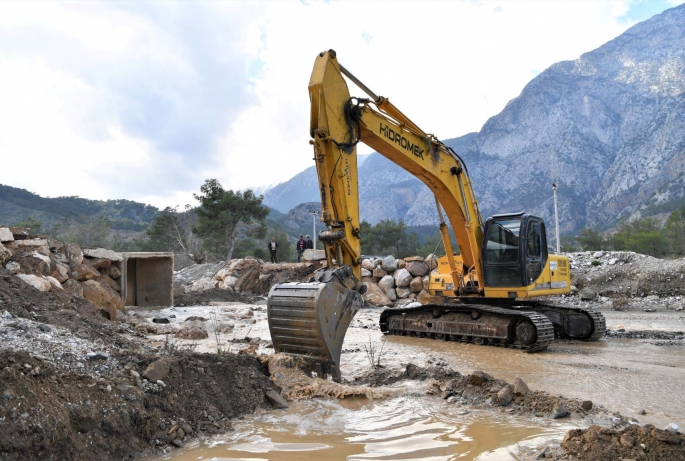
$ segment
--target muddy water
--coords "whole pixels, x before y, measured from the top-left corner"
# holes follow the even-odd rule
[[[369,367],[367,350],[374,349],[377,357],[382,345],[381,363],[392,368],[410,362],[418,364],[445,362],[457,371],[468,372],[478,369],[509,381],[521,376],[532,390],[545,390],[549,393],[590,400],[625,415],[635,417],[642,423],[652,423],[662,428],[672,421],[685,427],[685,397],[682,393],[682,387],[685,382],[685,347],[672,347],[658,346],[649,341],[630,339],[608,339],[587,343],[568,341],[556,341],[545,353],[529,354],[514,350],[409,337],[384,336],[377,330],[368,329],[369,324],[377,320],[377,314],[365,310],[355,318],[355,326],[350,329],[343,348],[348,351],[341,359],[342,376],[350,377]],[[605,312],[609,328],[677,330],[685,331],[685,316],[671,313],[630,315]],[[637,415],[643,408],[648,415]]]
[[[642,423],[652,423],[662,428],[672,421],[685,428],[685,399],[681,389],[685,381],[685,347],[656,346],[652,341],[633,339],[606,339],[590,343],[556,341],[545,353],[529,354],[514,350],[408,337],[383,336],[378,329],[379,309],[365,309],[358,313],[345,339],[341,361],[341,371],[344,379],[351,379],[368,371],[370,367],[367,351],[373,351],[384,367],[399,368],[410,362],[419,365],[443,363],[465,374],[477,369],[510,381],[517,377],[524,379],[532,390],[541,390],[574,398],[588,399],[607,408],[636,418]],[[669,312],[645,313],[604,311],[610,329],[685,331],[685,314]],[[246,336],[270,339],[264,306],[253,306],[254,316],[237,321],[234,333],[223,336],[224,340]],[[227,303],[218,307],[202,307],[172,308],[179,322],[189,315],[203,315],[209,318],[211,311],[217,309],[224,315],[248,306],[235,303]],[[211,333],[209,339],[194,345],[197,351],[210,352],[217,350]],[[273,349],[260,348],[261,353],[271,353]],[[637,415],[643,408],[648,415]]]
[[[204,459],[223,460],[318,460],[322,459],[337,460],[411,459],[430,460],[512,460],[520,446],[535,446],[550,438],[561,436],[569,427],[559,424],[550,425],[534,420],[509,419],[478,412],[465,414],[464,408],[448,404],[437,398],[407,396],[379,401],[356,400],[339,402],[323,400],[316,400],[297,403],[287,410],[270,412],[235,421],[235,431],[179,453],[175,451],[170,459],[178,461]]]

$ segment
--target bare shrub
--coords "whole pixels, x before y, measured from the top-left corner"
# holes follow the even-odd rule
[[[630,308],[630,303],[629,299],[624,296],[616,296],[612,301],[612,309],[616,311],[626,311]]]

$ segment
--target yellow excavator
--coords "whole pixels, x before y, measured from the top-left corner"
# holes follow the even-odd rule
[[[385,333],[517,348],[532,352],[545,350],[556,336],[587,341],[600,339],[605,331],[605,318],[594,309],[567,307],[530,299],[570,293],[570,265],[567,257],[548,253],[545,224],[541,218],[525,213],[497,214],[483,222],[466,165],[459,155],[432,135],[423,131],[388,100],[375,94],[339,63],[332,49],[317,56],[309,84],[311,107],[310,129],[321,198],[322,220],[328,229],[319,233],[318,238],[324,245],[327,266],[306,283],[283,283],[272,286],[267,301],[268,322],[275,351],[305,358],[305,363],[320,376],[340,380],[339,364],[343,341],[351,320],[364,303],[363,295],[367,291],[361,275],[360,228],[356,144],[362,142],[422,181],[434,194],[440,222],[439,226],[446,254],[437,261],[437,270],[430,274],[429,295],[423,297],[424,304],[412,307],[385,309],[380,316],[380,329]],[[344,75],[366,93],[367,98],[351,98]],[[456,238],[459,254],[453,253],[447,218]]]

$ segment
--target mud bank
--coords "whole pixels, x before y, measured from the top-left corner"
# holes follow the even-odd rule
[[[147,453],[168,451],[170,446],[182,446],[190,437],[224,433],[231,429],[231,419],[260,408],[273,408],[265,393],[279,388],[269,379],[267,369],[253,356],[237,355],[197,354],[170,344],[164,347],[153,348],[140,332],[123,322],[106,320],[98,309],[83,298],[58,292],[41,292],[0,269],[0,407],[0,460],[58,460],[123,459]]]

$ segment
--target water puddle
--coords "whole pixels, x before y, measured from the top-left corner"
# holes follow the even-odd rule
[[[333,401],[319,399],[295,403],[287,410],[269,412],[234,421],[235,431],[183,451],[175,451],[163,458],[177,461],[202,460],[226,461],[231,460],[396,460],[513,460],[519,445],[535,446],[547,439],[561,437],[570,426],[540,420],[511,418],[488,411],[468,413],[464,407],[449,404],[438,398],[405,396],[391,399],[370,402],[365,399]]]

